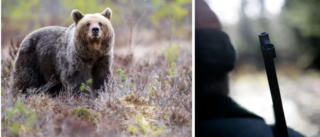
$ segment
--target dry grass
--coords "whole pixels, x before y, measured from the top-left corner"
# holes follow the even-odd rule
[[[160,50],[159,46],[151,46],[152,51],[147,50],[141,59],[141,54],[136,51],[119,53],[120,49],[115,50],[113,81],[108,84],[106,88],[101,91],[98,97],[72,95],[69,90],[65,90],[59,95],[55,97],[51,97],[45,92],[30,95],[20,94],[13,96],[12,91],[8,85],[12,63],[13,59],[3,54],[2,59],[2,94],[1,106],[2,136],[43,136],[47,137],[54,136],[126,136],[191,136],[192,113],[191,80],[192,71],[191,45],[180,43],[178,46],[178,56],[173,60],[176,64],[173,76],[168,71],[171,67],[171,63],[165,53],[170,47]],[[121,69],[123,74],[117,73],[117,69]],[[17,44],[12,43],[11,48]],[[10,54],[14,51],[7,50]],[[28,91],[33,91],[37,89],[31,89]],[[121,75],[128,75],[126,77]]]

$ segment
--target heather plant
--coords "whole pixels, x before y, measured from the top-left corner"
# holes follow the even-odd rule
[[[23,132],[31,130],[33,126],[37,119],[37,115],[30,107],[26,107],[23,102],[19,101],[18,100],[13,108],[8,108],[7,111],[7,115],[5,118],[4,123],[7,128],[14,134],[18,134],[21,132]]]
[[[97,113],[92,112],[90,109],[82,107],[76,107],[72,112],[72,114],[76,116],[82,120],[83,120],[93,123],[91,124],[95,124],[96,123],[96,119],[99,119],[101,117],[101,113],[97,112]]]

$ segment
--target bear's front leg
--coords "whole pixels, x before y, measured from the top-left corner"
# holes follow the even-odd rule
[[[104,88],[104,82],[108,82],[109,78],[111,78],[111,70],[112,60],[110,55],[109,55],[99,58],[95,63],[92,70],[93,84],[92,86],[94,90],[101,89],[99,88]]]
[[[70,87],[72,89],[73,93],[78,94],[86,93],[90,93],[89,90],[86,89],[82,91],[81,90],[80,88],[82,83],[86,84],[86,81],[91,78],[90,75],[91,77],[90,71],[86,70],[86,71],[75,70],[75,71],[67,73],[67,72],[63,74],[67,74],[65,76],[61,76],[66,78],[61,80],[64,86],[66,87]],[[88,86],[90,86],[89,84]]]

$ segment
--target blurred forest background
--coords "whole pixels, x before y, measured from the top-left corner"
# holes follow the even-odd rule
[[[26,35],[32,31],[45,26],[65,26],[67,27],[73,23],[71,16],[71,11],[74,9],[79,9],[83,14],[102,12],[107,7],[111,7],[113,12],[112,18],[111,20],[117,36],[115,47],[128,46],[132,46],[153,41],[172,40],[172,39],[181,38],[191,39],[191,5],[191,0],[170,0],[166,1],[160,0],[108,0],[110,1],[100,0],[87,1],[81,0],[48,0],[44,1],[40,0],[2,0],[2,31],[3,36],[2,45],[4,46],[8,45],[11,39],[15,39]]]
[[[266,75],[261,51],[259,43],[258,33],[266,31],[269,35],[271,42],[275,45],[277,58],[276,56],[275,60],[278,77],[287,123],[291,127],[307,136],[311,136],[316,137],[320,136],[320,60],[320,0],[314,0],[303,1],[295,0],[223,0],[207,0],[207,2],[220,19],[223,26],[223,30],[228,33],[235,48],[237,53],[237,62],[236,67],[232,74],[231,91],[231,96],[242,105],[261,116],[270,124],[274,123],[271,97]]]
[[[191,136],[192,118],[192,44],[191,40],[192,34],[192,11],[191,0],[2,0],[1,53],[1,65],[2,71],[1,80],[1,108],[2,136],[105,136]],[[59,97],[52,98],[43,91],[39,94],[27,96],[22,94],[13,96],[9,80],[18,48],[21,41],[26,35],[35,30],[47,26],[60,26],[69,27],[73,22],[71,15],[72,9],[78,9],[84,14],[101,12],[108,7],[112,9],[111,22],[115,31],[113,80],[108,86],[97,98],[89,96],[81,97],[72,95],[66,88]],[[90,80],[81,84],[84,89],[89,88]],[[38,89],[29,89],[30,94]]]

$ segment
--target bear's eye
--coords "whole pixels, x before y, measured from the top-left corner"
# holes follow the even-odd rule
[[[90,25],[90,23],[85,24],[89,27]]]
[[[99,26],[101,27],[102,25],[103,24],[99,22]]]

